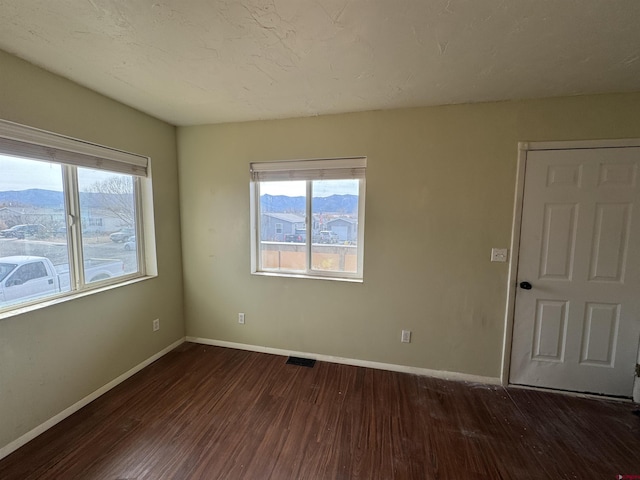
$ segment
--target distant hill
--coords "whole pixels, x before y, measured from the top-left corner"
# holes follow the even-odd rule
[[[0,206],[52,208],[64,208],[63,192],[40,189],[29,189],[18,191],[0,191]],[[84,206],[93,207],[100,207],[102,200],[100,199],[104,194],[91,193],[87,192],[80,192],[80,201]]]
[[[333,195],[326,197],[314,197],[312,206],[314,213],[328,213],[357,214],[358,202],[358,197],[355,195],[346,194],[344,195]],[[264,212],[296,213],[304,215],[305,211],[305,197],[275,196],[266,194],[261,196],[261,205]]]
[[[62,192],[39,189],[28,189],[30,190],[12,191],[0,191],[0,205],[20,207],[21,206],[26,207],[31,206],[35,207],[56,208],[64,207],[64,200]]]
[[[62,192],[40,189],[30,189],[18,191],[0,191],[0,206],[55,208],[63,208],[64,200]],[[326,197],[314,197],[313,202],[313,209],[315,213],[326,213],[357,214],[358,196],[346,194],[344,195],[333,195]],[[261,196],[261,204],[264,212],[297,213],[304,215],[305,211],[305,197],[274,196],[266,194]],[[83,205],[93,207],[99,207],[101,203],[99,197],[103,194],[80,192],[80,200]]]

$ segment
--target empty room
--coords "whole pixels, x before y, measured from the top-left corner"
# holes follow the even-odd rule
[[[361,0],[69,0],[3,0],[0,4],[0,480],[71,479],[153,480],[158,479],[640,479],[640,130],[640,5],[637,1]]]

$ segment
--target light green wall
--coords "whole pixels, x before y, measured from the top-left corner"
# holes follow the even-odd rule
[[[518,141],[529,141],[640,137],[640,94],[627,94],[396,110],[296,119],[178,128],[186,328],[188,336],[492,377],[500,375],[508,264],[490,263],[490,248],[510,246]],[[362,155],[368,156],[364,274],[364,284],[250,276],[249,214],[249,161],[260,161]],[[399,342],[401,328],[413,330],[412,344]],[[246,325],[237,325],[237,312],[246,312]]]
[[[8,444],[182,337],[184,332],[175,127],[159,121],[0,51],[0,118],[9,120],[125,150],[150,156],[152,160],[157,255],[159,276],[153,279],[0,320],[0,447]],[[161,318],[161,330],[154,334],[151,327],[153,318]]]

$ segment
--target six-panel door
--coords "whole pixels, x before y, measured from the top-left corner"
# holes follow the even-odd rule
[[[519,288],[516,297],[510,379],[511,383],[575,391],[631,397],[640,333],[640,190],[637,183],[640,166],[640,148],[614,148],[534,151],[527,154],[518,273],[518,284],[527,281],[533,286],[530,290]]]

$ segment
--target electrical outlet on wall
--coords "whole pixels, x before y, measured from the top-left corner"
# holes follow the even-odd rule
[[[154,319],[152,323],[152,327],[154,332],[159,330],[160,328],[160,323],[159,319]]]
[[[507,262],[508,258],[508,249],[504,248],[492,248],[491,253],[491,262]]]
[[[245,324],[245,314],[243,313],[239,313],[238,316],[238,323],[241,324]]]

